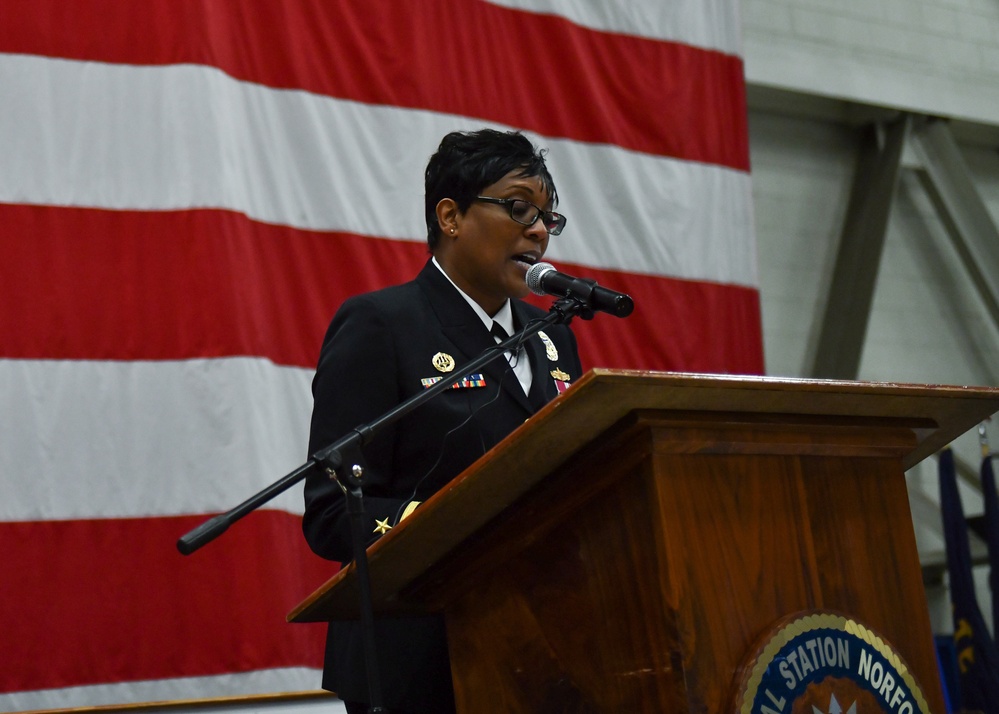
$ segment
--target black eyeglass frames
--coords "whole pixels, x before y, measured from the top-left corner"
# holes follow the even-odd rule
[[[484,196],[477,196],[475,200],[507,206],[510,217],[516,222],[526,226],[531,226],[537,221],[538,217],[542,217],[543,224],[549,235],[559,235],[568,221],[564,215],[551,211],[546,211],[534,204],[525,200],[508,198],[504,199]]]

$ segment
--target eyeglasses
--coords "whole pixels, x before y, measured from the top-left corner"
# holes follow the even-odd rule
[[[509,198],[505,199],[482,196],[477,196],[475,200],[507,206],[510,217],[517,223],[527,226],[533,225],[540,216],[547,233],[554,236],[560,234],[568,221],[564,215],[550,211],[546,211],[526,200]]]

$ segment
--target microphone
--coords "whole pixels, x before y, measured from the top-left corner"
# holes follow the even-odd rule
[[[529,288],[535,295],[551,295],[559,297],[577,299],[593,310],[606,312],[622,318],[630,315],[634,307],[633,299],[625,294],[601,287],[594,280],[574,277],[557,271],[551,263],[540,262],[533,265],[527,272],[526,281]]]

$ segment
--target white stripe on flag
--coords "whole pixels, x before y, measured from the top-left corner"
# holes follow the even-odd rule
[[[418,241],[424,241],[422,174],[427,159],[445,132],[481,127],[485,122],[426,111],[369,105],[292,90],[277,90],[233,79],[219,70],[203,66],[134,67],[0,54],[0,80],[11,100],[0,106],[0,164],[0,201],[131,210],[209,207],[230,209],[267,223]],[[757,281],[749,175],[737,170],[633,152],[610,146],[534,137],[551,148],[550,161],[570,223],[565,235],[552,243],[552,258],[604,268],[755,287]]]
[[[589,0],[486,0],[493,4],[522,10],[560,15],[582,26],[597,30],[617,32],[655,39],[675,41],[738,55],[742,54],[741,24],[738,3],[733,0],[671,0],[667,2],[636,2],[632,0],[603,0],[596,2]]]
[[[319,690],[322,672],[307,668],[286,668],[213,676],[141,681],[0,694],[0,712],[19,712],[74,707],[104,706],[111,702],[160,702],[249,696],[285,692],[303,692]],[[284,711],[321,710],[330,714],[345,711],[340,701],[333,699],[317,699],[296,707],[289,702],[287,708],[270,704],[259,710],[274,714]],[[192,706],[191,710],[205,710]],[[183,708],[173,709],[180,712]]]
[[[738,171],[721,167],[661,158],[608,146],[586,145],[561,139],[547,141],[552,148],[549,161],[563,207],[570,221],[564,235],[550,241],[548,258],[616,270],[754,287],[758,285],[750,176]]]
[[[228,510],[307,461],[312,370],[277,366],[266,360],[252,357],[165,362],[131,362],[0,360],[0,393],[13,408],[0,410],[0,473],[17,475],[17,488],[7,489],[0,503],[0,521],[106,518],[208,513]],[[267,507],[301,514],[303,507],[300,485],[270,502]]]

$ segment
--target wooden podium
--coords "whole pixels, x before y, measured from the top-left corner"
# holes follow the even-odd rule
[[[735,677],[757,640],[783,617],[802,610],[829,609],[860,619],[891,643],[908,663],[935,713],[944,708],[903,472],[999,409],[999,389],[794,380],[599,370],[590,372],[368,549],[374,604],[377,614],[444,612],[459,712],[729,712]],[[321,587],[288,616],[295,622],[358,618],[358,582],[351,565]]]

